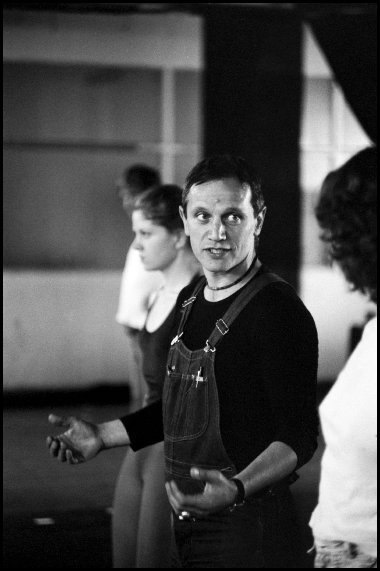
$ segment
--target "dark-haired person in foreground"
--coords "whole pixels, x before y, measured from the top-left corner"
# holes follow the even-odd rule
[[[47,440],[52,456],[73,464],[88,460],[104,449],[129,444],[136,450],[164,439],[167,493],[174,512],[174,530],[180,566],[194,568],[223,568],[298,567],[295,557],[297,544],[295,517],[289,485],[296,477],[295,471],[312,457],[317,445],[316,379],[318,352],[317,334],[313,319],[291,286],[270,271],[257,257],[257,246],[266,211],[260,183],[255,171],[240,157],[216,156],[198,163],[188,176],[182,202],[181,215],[195,255],[205,273],[195,286],[185,288],[178,297],[176,326],[168,356],[162,401],[120,419],[96,425],[71,417],[66,419],[50,416],[51,423],[67,428],[65,433]]]
[[[310,521],[315,539],[316,556],[315,568],[377,568],[377,317],[373,317],[366,325],[361,340],[347,362],[320,408],[321,423],[326,446],[322,461],[319,501]],[[316,211],[317,218],[323,232],[322,237],[329,245],[332,258],[340,266],[353,289],[361,291],[377,304],[377,148],[371,147],[358,153],[338,169],[330,173],[324,181]]]

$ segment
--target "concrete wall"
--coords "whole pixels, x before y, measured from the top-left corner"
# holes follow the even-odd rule
[[[202,27],[200,18],[183,14],[179,16],[175,14],[163,15],[112,15],[41,13],[24,12],[20,14],[9,13],[5,11],[3,37],[3,61],[32,62],[61,64],[116,65],[121,66],[159,68],[164,67],[186,69],[201,69],[203,60],[201,34]]]
[[[76,389],[89,387],[99,383],[126,383],[128,378],[128,361],[131,357],[122,328],[114,319],[117,307],[121,272],[51,271],[34,271],[5,271],[3,279],[3,300],[4,306],[3,329],[4,349],[3,358],[4,390],[42,389]]]

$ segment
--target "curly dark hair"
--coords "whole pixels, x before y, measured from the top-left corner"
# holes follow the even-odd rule
[[[368,295],[372,301],[377,302],[377,147],[369,147],[359,152],[350,159],[340,168],[329,173],[323,183],[318,203],[316,207],[316,216],[322,231],[321,238],[328,243],[331,257],[339,264],[352,288]]]

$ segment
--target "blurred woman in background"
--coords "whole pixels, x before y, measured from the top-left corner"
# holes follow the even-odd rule
[[[179,209],[183,189],[175,185],[162,185],[146,192],[137,198],[132,209],[132,224],[135,235],[133,246],[138,252],[146,271],[160,271],[164,284],[151,296],[147,318],[139,337],[143,358],[143,372],[147,387],[144,405],[150,404],[161,397],[166,367],[166,359],[173,333],[174,308],[178,293],[198,275],[199,267],[184,231]],[[163,442],[134,453],[129,450],[118,477],[114,498],[113,515],[113,568],[170,568],[171,510],[165,488]]]
[[[123,326],[126,338],[128,354],[127,367],[128,380],[131,390],[131,395],[135,408],[141,408],[144,383],[142,369],[142,355],[138,339],[140,331],[145,323],[150,295],[163,284],[161,272],[157,271],[148,271],[144,268],[138,252],[132,245],[128,249],[122,275],[116,321]],[[159,172],[151,166],[143,164],[134,164],[126,169],[116,181],[117,193],[122,202],[123,208],[128,217],[131,217],[133,205],[139,195],[161,184]]]

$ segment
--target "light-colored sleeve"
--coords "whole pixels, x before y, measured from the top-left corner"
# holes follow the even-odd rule
[[[118,307],[116,317],[116,321],[122,325],[141,330],[144,325],[147,313],[149,297],[155,291],[163,284],[163,279],[161,273],[157,271],[148,271],[144,268],[137,250],[130,248],[127,254],[126,261],[122,276]]]

